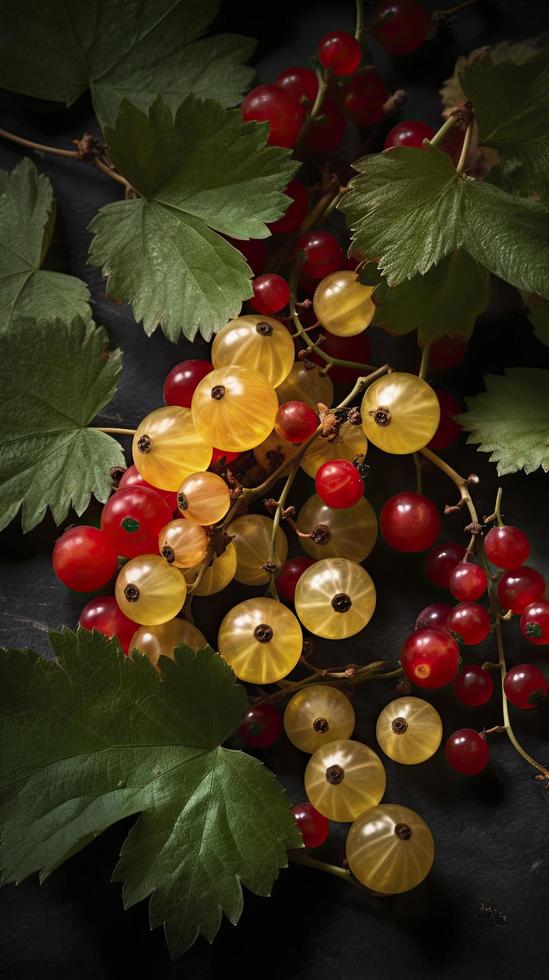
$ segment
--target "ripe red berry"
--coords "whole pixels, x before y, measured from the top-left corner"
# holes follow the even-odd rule
[[[55,543],[52,555],[52,565],[57,576],[67,587],[76,591],[90,592],[102,587],[113,577],[118,565],[117,556],[103,531],[93,526],[80,525],[69,528]]]
[[[527,536],[518,528],[508,525],[492,528],[485,537],[484,544],[485,553],[490,562],[497,567],[505,569],[514,569],[523,564],[527,560],[530,553],[530,546]]]
[[[276,84],[280,87],[295,101],[303,104],[306,109],[310,109],[316,98],[318,90],[318,79],[316,74],[311,68],[300,66],[295,66],[282,70],[276,78]]]
[[[241,106],[242,117],[245,122],[254,121],[267,122],[269,126],[268,144],[290,148],[294,146],[299,135],[304,119],[304,112],[302,106],[277,85],[269,84],[263,84],[251,90],[245,97]]]
[[[443,390],[435,390],[440,409],[440,419],[439,424],[435,433],[428,445],[430,449],[437,450],[446,448],[453,444],[460,436],[462,429],[461,425],[455,421],[455,416],[461,412],[461,408],[460,404],[454,396],[448,392]]]
[[[475,645],[484,641],[488,635],[490,628],[490,620],[487,610],[483,607],[473,602],[462,602],[452,608],[447,620],[447,627],[460,641],[467,645]]]
[[[288,304],[290,297],[290,289],[286,280],[281,276],[274,273],[266,273],[255,278],[252,282],[253,298],[249,300],[250,306],[260,314],[273,315],[284,309]]]
[[[303,142],[306,150],[313,153],[331,153],[341,142],[345,134],[346,126],[345,118],[339,104],[330,95],[326,95],[322,104],[319,115],[310,123],[305,132]]]
[[[464,775],[475,775],[479,773],[487,766],[490,754],[487,740],[478,732],[472,729],[465,728],[455,731],[448,739],[445,746],[445,753],[447,760],[453,769]]]
[[[319,230],[306,233],[299,240],[297,246],[297,253],[302,259],[300,271],[303,276],[315,280],[319,280],[339,269],[343,259],[343,253],[338,241],[332,234],[326,231]]]
[[[413,492],[402,492],[391,497],[383,506],[380,516],[380,529],[383,536],[390,546],[401,552],[414,552],[423,551],[432,546],[440,532],[440,515],[433,502],[421,494]]]
[[[352,122],[359,126],[366,127],[374,125],[384,118],[383,106],[389,95],[388,91],[383,81],[374,68],[369,67],[356,75],[342,90],[342,102],[345,114]]]
[[[373,9],[371,15],[372,22],[380,25],[373,30],[373,35],[381,46],[390,54],[396,55],[410,53],[419,47],[424,41],[429,31],[430,19],[426,10],[415,0],[380,0]],[[380,19],[384,22],[379,24]]]
[[[166,405],[176,405],[182,407],[190,408],[193,394],[200,381],[213,370],[212,362],[201,359],[189,359],[175,365],[165,378],[163,389],[163,397]]]
[[[543,598],[526,607],[522,613],[520,623],[520,628],[523,635],[529,642],[535,645],[545,645],[549,644],[549,602]]]
[[[313,559],[303,556],[297,556],[286,560],[277,573],[275,582],[278,594],[280,598],[288,602],[294,602],[295,591],[298,580],[306,569],[315,563]]]
[[[461,362],[465,354],[468,342],[464,337],[457,335],[452,337],[446,336],[441,338],[432,343],[429,353],[429,365],[432,369],[439,370],[445,370],[454,367]]]
[[[464,561],[457,564],[453,569],[450,576],[449,584],[449,588],[453,596],[460,601],[474,601],[480,598],[486,591],[488,584],[486,573],[482,567],[471,562]]]
[[[362,55],[362,51],[359,41],[351,34],[344,31],[334,31],[324,36],[318,44],[317,55],[321,65],[332,72],[336,76],[349,76],[359,67]]]
[[[330,356],[341,360],[354,361],[365,365],[369,363],[371,354],[371,342],[368,336],[368,331],[364,331],[352,337],[343,337],[326,332],[321,345],[322,351]],[[353,383],[364,373],[364,369],[344,367],[339,365],[334,365],[330,371],[330,378],[336,383]],[[322,367],[327,363],[314,350],[310,358],[315,363]]]
[[[401,664],[405,674],[410,682],[422,688],[433,689],[442,687],[451,682],[456,674],[459,662],[459,650],[456,642],[449,632],[444,629],[430,627],[420,629],[409,635],[404,644],[401,656]]]
[[[130,487],[143,487],[153,490],[166,501],[172,513],[177,510],[177,492],[164,490],[153,486],[145,480],[139,473],[135,465],[131,465],[124,473],[118,485],[118,490],[126,489]]]
[[[409,120],[399,123],[390,130],[385,139],[384,146],[386,150],[394,147],[407,146],[422,148],[424,140],[430,140],[435,134],[435,130],[430,126],[421,121],[415,120]]]
[[[459,672],[454,680],[453,685],[454,692],[459,701],[469,707],[477,707],[483,705],[489,701],[492,695],[494,687],[493,681],[488,671],[478,665],[465,665]]]
[[[510,610],[516,614],[520,614],[531,604],[544,597],[546,588],[543,576],[536,570],[528,566],[521,566],[503,573],[498,583],[497,590],[499,606],[504,610]]]
[[[275,419],[275,431],[282,438],[294,444],[300,444],[306,441],[317,429],[319,422],[317,414],[307,403],[296,400],[291,400],[280,404]]]
[[[116,554],[128,558],[132,558],[144,554],[155,554],[158,550],[158,536],[163,527],[172,520],[173,512],[164,499],[152,489],[144,487],[127,487],[119,490],[110,497],[103,509],[101,519],[101,526]]]
[[[504,693],[510,703],[517,708],[529,710],[538,706],[547,698],[548,690],[548,685],[544,674],[538,667],[532,664],[521,664],[510,669],[506,674],[504,680]]]
[[[451,573],[456,564],[462,560],[465,554],[465,548],[455,542],[441,541],[430,550],[426,558],[425,570],[427,579],[433,584],[441,588],[448,588]]]
[[[434,627],[446,629],[446,621],[452,607],[448,604],[444,603],[435,603],[427,606],[420,612],[416,620],[415,627],[416,630],[428,627]]]
[[[240,734],[245,744],[253,748],[268,748],[276,742],[282,731],[282,719],[279,711],[270,701],[250,706],[239,729]]]
[[[276,221],[269,224],[268,226],[272,234],[288,234],[298,229],[301,225],[307,212],[309,204],[308,192],[305,186],[298,180],[292,180],[284,190],[284,194],[291,199],[291,200],[283,216]]]
[[[89,601],[82,610],[78,622],[81,627],[87,630],[96,630],[108,637],[116,636],[123,650],[127,655],[130,643],[138,627],[136,623],[126,617],[122,612],[113,596],[100,596]]]
[[[327,818],[321,814],[309,803],[300,803],[291,809],[302,837],[305,847],[312,848],[318,847],[324,843],[328,836],[329,830],[329,822]]]
[[[357,468],[349,460],[342,459],[328,461],[320,466],[315,476],[315,488],[318,495],[328,507],[336,509],[345,509],[353,506],[362,498],[364,491],[364,482]]]

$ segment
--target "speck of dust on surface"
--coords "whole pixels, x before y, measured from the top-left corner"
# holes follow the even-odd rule
[[[490,928],[505,926],[508,922],[508,916],[501,912],[487,901],[482,898],[479,902],[479,910],[481,914],[481,919],[485,927]]]

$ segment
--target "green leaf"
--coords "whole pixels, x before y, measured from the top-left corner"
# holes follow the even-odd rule
[[[5,28],[0,46],[0,86],[35,97],[72,104],[90,87],[95,111],[102,124],[114,123],[122,97],[126,97],[146,111],[159,94],[174,110],[189,93],[217,99],[224,107],[239,103],[253,76],[253,70],[242,63],[250,57],[256,44],[252,39],[230,34],[209,38],[201,37],[218,12],[221,0],[111,0],[107,3],[97,0],[54,0],[46,4],[41,0],[0,0],[0,15]]]
[[[79,321],[70,325],[59,321],[41,322],[21,320],[16,331],[4,338],[0,363],[0,389],[2,393],[0,412],[0,529],[6,526],[22,507],[23,530],[28,531],[41,521],[49,505],[56,523],[63,521],[72,506],[79,515],[88,507],[91,494],[104,503],[111,490],[110,468],[126,465],[119,443],[106,434],[86,427],[115,393],[122,365],[121,351],[107,352],[107,335],[103,328],[87,327]]]
[[[483,379],[488,391],[466,399],[468,411],[457,417],[457,421],[470,433],[467,442],[480,443],[478,451],[491,452],[490,461],[497,462],[498,474],[503,475],[523,469],[528,474],[541,467],[546,473],[549,469],[549,371],[535,368],[510,368],[505,375],[488,375]]]
[[[510,61],[495,61],[490,51],[476,59],[461,71],[460,80],[467,98],[472,101],[479,130],[478,139],[481,146],[488,146],[498,151],[500,163],[490,171],[489,179],[507,191],[537,197],[549,204],[549,62],[547,49],[520,64]]]
[[[530,321],[534,327],[536,337],[542,343],[549,347],[549,303],[545,302],[539,302],[530,304],[527,310],[527,314]]]
[[[148,335],[160,325],[168,338],[176,342],[182,333],[191,340],[199,329],[206,340],[240,311],[243,300],[252,296],[251,273],[241,253],[216,232],[241,239],[262,238],[269,234],[266,223],[276,220],[288,204],[283,190],[299,166],[285,149],[265,146],[266,125],[252,123],[242,124],[239,111],[224,111],[217,103],[198,101],[191,96],[182,104],[175,117],[160,98],[153,105],[148,116],[124,99],[115,129],[106,129],[112,161],[141,196],[104,207],[89,225],[95,236],[90,249],[90,262],[103,267],[109,295],[131,301],[136,319],[141,320]]]
[[[268,895],[280,868],[287,866],[286,848],[303,844],[282,788],[260,762],[242,752],[221,748],[221,743],[236,729],[249,705],[246,694],[223,659],[208,646],[196,654],[182,645],[175,651],[175,661],[161,659],[162,678],[140,654],[125,658],[117,642],[93,631],[50,633],[50,641],[58,661],[44,661],[30,651],[0,651],[0,717],[2,728],[1,848],[2,883],[21,880],[38,870],[42,879],[108,827],[126,817],[141,813],[126,839],[113,877],[122,883],[126,908],[150,896],[150,920],[152,928],[164,923],[169,949],[174,956],[186,951],[200,933],[212,942],[218,930],[223,912],[236,925],[243,907],[242,884],[258,895]]]
[[[376,308],[374,322],[381,322],[392,334],[399,335],[418,330],[418,339],[421,346],[445,336],[459,335],[468,338],[473,331],[476,319],[487,307],[489,300],[489,273],[465,252],[460,250],[453,252],[424,275],[418,274],[396,286],[390,287],[373,264],[366,266],[360,274],[361,281],[376,286],[373,297]]]
[[[67,322],[78,319],[87,324],[91,323],[88,288],[81,280],[65,274],[40,269],[48,249],[55,221],[55,206],[51,184],[45,175],[39,174],[34,164],[26,157],[10,172],[0,171],[0,335],[15,327],[21,318],[34,318],[38,321],[56,317]]]
[[[549,299],[547,266],[549,259],[549,226],[546,213],[541,207],[529,201],[513,197],[492,185],[457,174],[447,153],[429,146],[421,149],[404,147],[368,156],[354,165],[361,175],[351,181],[351,188],[340,204],[353,231],[353,250],[370,259],[377,259],[380,270],[392,287],[418,273],[425,274],[451,252],[459,247],[492,272],[518,288],[528,289]]]

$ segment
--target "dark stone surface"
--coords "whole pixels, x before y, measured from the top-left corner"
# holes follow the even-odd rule
[[[0,892],[0,968],[4,978],[65,977],[98,980],[130,976],[185,977],[207,980],[228,976],[326,980],[411,977],[516,977],[525,970],[532,979],[547,975],[545,936],[548,887],[547,835],[549,795],[502,735],[491,740],[492,761],[485,774],[465,780],[447,770],[442,753],[420,767],[399,767],[384,759],[388,776],[387,802],[400,802],[417,810],[431,825],[437,848],[434,870],[424,884],[407,895],[381,901],[298,865],[281,874],[270,902],[247,894],[243,916],[236,930],[225,921],[212,948],[201,939],[184,958],[171,966],[160,929],[149,934],[146,903],[123,913],[119,886],[108,882],[129,822],[116,826],[57,871],[40,889],[35,878]],[[33,156],[52,181],[64,221],[66,240],[60,251],[66,270],[85,279],[92,290],[96,321],[107,326],[112,343],[124,349],[124,372],[118,395],[100,418],[103,424],[132,426],[161,402],[162,379],[177,360],[206,354],[205,344],[170,344],[160,332],[148,340],[127,309],[106,301],[99,271],[86,265],[89,235],[85,227],[100,206],[119,197],[116,187],[89,167]],[[58,532],[50,519],[24,538],[16,521],[1,537],[2,643],[47,650],[46,629],[75,623],[87,597],[67,592],[51,572],[49,554]],[[411,93],[405,115],[437,123],[439,83],[450,74],[457,54],[498,39],[528,37],[543,29],[544,3],[479,2],[459,15],[455,31],[393,65],[377,50],[376,57],[388,77]],[[366,564],[378,588],[378,609],[367,631],[345,644],[318,643],[318,660],[324,664],[395,658],[421,607],[444,598],[424,579],[421,557],[394,554],[380,540]],[[260,37],[258,55],[260,80],[271,80],[284,65],[304,63],[327,28],[352,26],[352,4],[260,4],[251,12],[243,2],[227,3],[218,26]],[[513,291],[498,283],[490,309],[478,325],[466,359],[443,383],[460,397],[482,390],[482,375],[516,365],[549,366],[549,352],[535,338]],[[504,487],[504,516],[532,536],[533,564],[548,575],[549,541],[546,528],[547,476],[516,474],[498,481],[494,465],[462,440],[445,457],[462,472],[476,471],[482,480],[475,495],[480,515],[491,512],[498,482]],[[86,98],[70,110],[4,95],[0,100],[4,127],[36,139],[63,145],[93,124]],[[393,491],[414,488],[414,468],[408,459],[391,459],[371,450],[367,492],[376,510]],[[487,727],[501,721],[497,695],[484,710],[459,708],[447,690],[429,697],[443,715],[445,736],[457,727]],[[281,776],[293,801],[302,799],[305,756],[284,742],[263,754],[264,761]],[[363,686],[357,695],[357,737],[375,747],[374,724],[380,708],[395,695],[394,688],[382,683]],[[530,752],[548,762],[549,708],[527,713],[511,712],[517,732]],[[197,620],[212,643],[224,612],[251,591],[235,586],[214,600],[197,600]],[[397,342],[373,329],[373,362],[388,358],[396,367],[418,369],[413,338]],[[505,628],[509,663],[532,658],[535,650],[521,638],[516,619]],[[440,505],[454,498],[454,489],[439,472],[425,471],[425,490]],[[333,835],[318,856],[338,862],[342,859],[346,825],[333,826]],[[11,169],[21,156],[18,148],[4,142],[0,147],[0,166]],[[462,518],[444,518],[444,536],[460,540]],[[495,654],[490,639],[469,658],[479,662]],[[301,476],[294,500],[301,502],[311,491],[310,480]],[[98,518],[97,504],[88,516]]]

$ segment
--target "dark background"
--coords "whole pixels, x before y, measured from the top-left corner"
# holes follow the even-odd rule
[[[474,779],[461,778],[447,768],[442,753],[419,767],[399,767],[384,758],[389,780],[385,802],[400,802],[417,810],[432,827],[437,849],[433,871],[420,888],[392,899],[376,899],[300,865],[281,873],[270,902],[247,893],[243,916],[236,930],[225,921],[212,947],[200,938],[190,952],[172,966],[160,930],[149,933],[146,903],[124,913],[119,886],[108,882],[129,823],[117,825],[56,872],[41,888],[35,878],[0,892],[0,970],[4,978],[77,977],[88,980],[153,974],[160,978],[222,978],[233,972],[242,977],[353,980],[357,978],[518,976],[523,970],[535,978],[547,975],[548,824],[549,794],[503,736],[491,738],[492,761],[485,773]],[[86,227],[99,206],[118,198],[118,187],[87,166],[32,154],[39,167],[51,178],[62,216],[57,253],[67,271],[86,280],[92,292],[96,321],[107,326],[112,343],[124,349],[124,373],[118,394],[99,422],[134,427],[146,413],[161,403],[162,379],[177,360],[207,354],[204,343],[171,345],[160,332],[148,340],[126,307],[106,301],[99,271],[85,265],[89,239]],[[406,87],[410,100],[399,118],[420,118],[436,126],[439,121],[438,87],[452,71],[456,56],[482,44],[531,36],[547,27],[544,2],[481,1],[457,14],[454,29],[446,29],[412,56],[391,61],[375,46],[375,58],[391,89]],[[74,626],[87,597],[66,591],[52,573],[49,555],[58,531],[49,518],[23,539],[18,520],[1,535],[2,643],[45,651],[49,627]],[[380,539],[366,564],[378,588],[378,611],[365,633],[345,644],[318,643],[317,661],[326,663],[395,658],[420,609],[430,602],[448,600],[425,581],[421,557],[392,554]],[[353,27],[352,3],[246,4],[232,0],[219,18],[219,28],[259,37],[256,59],[260,81],[272,81],[282,67],[306,62],[327,29]],[[489,309],[479,322],[464,362],[448,376],[432,378],[461,397],[483,390],[482,375],[516,365],[549,366],[549,350],[538,342],[513,290],[498,282]],[[495,467],[463,439],[444,456],[463,473],[477,472],[482,480],[475,495],[480,514],[491,513],[498,482],[504,487],[503,508],[507,522],[519,525],[531,536],[534,565],[548,575],[549,543],[546,527],[547,476],[517,474],[498,480]],[[36,140],[63,145],[95,125],[86,97],[70,110],[6,94],[0,98],[3,126]],[[377,510],[391,493],[416,486],[410,460],[387,457],[371,450],[367,494]],[[487,727],[501,721],[498,694],[482,709],[459,708],[448,691],[429,697],[441,712],[446,736],[458,726]],[[379,709],[396,694],[386,681],[358,688],[356,737],[375,747],[374,726]],[[285,783],[293,803],[304,798],[302,779],[307,758],[285,742],[261,756]],[[511,712],[517,732],[530,752],[548,763],[549,707],[527,713]],[[395,367],[417,370],[418,356],[413,336],[397,341],[372,327],[374,364],[389,359]],[[212,643],[224,612],[251,591],[237,585],[213,600],[196,600],[197,621]],[[508,663],[532,659],[537,650],[521,638],[516,619],[505,627]],[[425,471],[425,490],[440,506],[456,497],[452,486],[439,472]],[[332,825],[333,834],[318,856],[339,863],[343,859],[346,825]],[[0,144],[0,167],[11,169],[22,155],[16,146]],[[461,540],[462,515],[444,518],[443,536]],[[491,638],[468,657],[472,661],[496,657]],[[362,137],[354,133],[346,145],[348,161],[359,155]],[[293,498],[299,504],[311,491],[311,482],[303,475]],[[97,520],[101,508],[94,505],[85,519]]]

